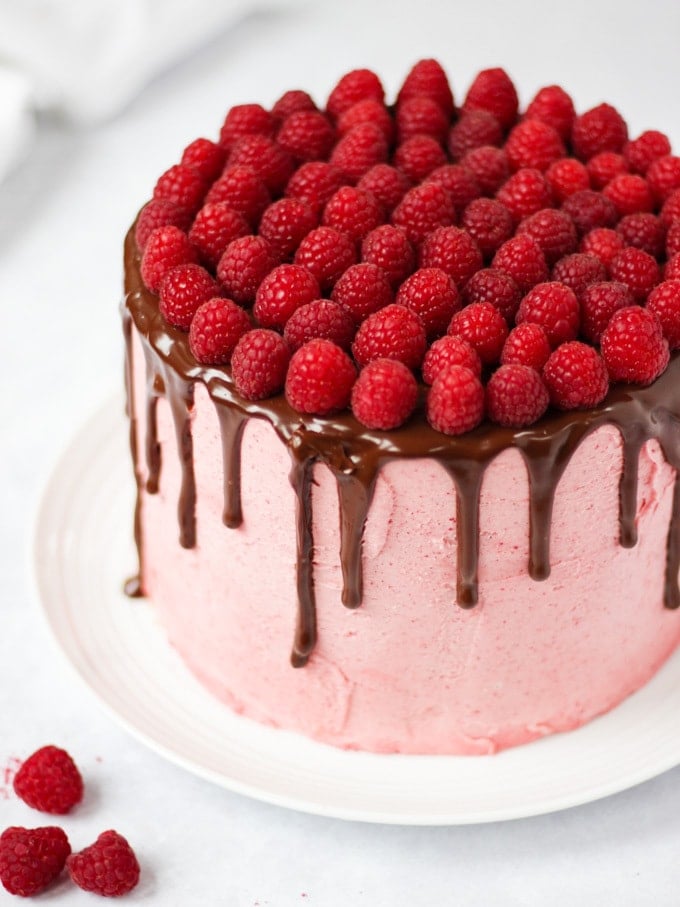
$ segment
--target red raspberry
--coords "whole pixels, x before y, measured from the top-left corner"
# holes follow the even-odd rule
[[[552,280],[564,284],[572,290],[579,299],[587,286],[593,283],[606,280],[607,276],[606,270],[600,260],[594,256],[583,253],[574,253],[559,260],[552,269]]]
[[[460,214],[470,202],[481,196],[481,189],[472,173],[459,164],[447,164],[433,170],[427,178],[427,182],[437,182],[447,190],[454,205],[456,212]]]
[[[661,325],[662,330],[671,350],[680,349],[680,279],[671,279],[658,284],[649,295],[646,302],[646,308],[656,315]]]
[[[680,250],[680,219],[676,219],[671,224],[668,230],[666,238],[666,255],[669,260],[675,256]]]
[[[285,150],[298,160],[303,161],[321,160],[327,157],[335,141],[335,131],[324,115],[317,111],[311,110],[303,110],[291,114],[283,123],[277,134],[276,142]]]
[[[454,101],[445,71],[438,61],[428,58],[417,62],[408,74],[399,92],[397,102],[400,105],[414,96],[422,96],[427,97],[437,102],[447,116],[451,116],[454,111]]]
[[[0,882],[10,894],[29,897],[42,891],[61,874],[71,850],[66,834],[61,828],[50,826],[31,829],[13,826],[4,830],[0,836]]]
[[[631,292],[624,284],[611,281],[605,281],[591,284],[584,289],[580,297],[581,311],[581,331],[584,337],[594,344],[599,344],[602,333],[606,327],[615,311],[621,308],[632,305],[634,301]]]
[[[388,157],[388,144],[380,128],[373,123],[364,123],[356,126],[348,132],[338,141],[333,150],[329,161],[342,175],[344,179],[354,184],[369,170],[377,164],[386,162]]]
[[[501,146],[503,139],[503,130],[497,119],[489,111],[479,110],[472,110],[461,115],[460,119],[452,126],[448,136],[447,145],[449,153],[454,161],[459,161],[471,150],[484,146]]]
[[[516,122],[518,110],[518,98],[514,85],[505,71],[499,68],[483,70],[475,78],[467,93],[463,107],[465,111],[476,109],[486,110],[493,114],[505,129],[509,128]]]
[[[570,138],[575,112],[572,99],[560,86],[553,85],[541,88],[527,108],[525,117],[539,120],[553,127],[565,142]]]
[[[578,236],[573,221],[565,212],[551,208],[545,208],[529,216],[520,223],[517,229],[517,235],[526,234],[532,237],[538,244],[544,253],[547,262],[550,267],[559,259],[575,251],[578,247]]]
[[[501,246],[495,255],[492,264],[493,268],[507,273],[515,281],[521,292],[526,292],[538,283],[548,279],[548,269],[544,255],[537,242],[527,235],[516,235]]]
[[[475,241],[465,230],[453,226],[438,228],[428,235],[423,243],[421,250],[420,263],[422,268],[440,268],[455,282],[457,286],[461,287],[471,278],[474,273],[483,267],[483,259],[480,250]]]
[[[588,161],[586,166],[590,179],[591,187],[596,190],[601,190],[617,176],[628,172],[628,166],[626,161],[622,154],[610,151],[604,151],[594,156]]]
[[[415,267],[416,261],[415,253],[405,233],[400,228],[385,224],[375,229],[366,236],[362,243],[361,256],[364,262],[375,264],[383,270],[392,286],[396,287],[412,273]]]
[[[278,393],[283,389],[291,352],[288,344],[281,335],[272,330],[260,328],[256,328],[242,335],[233,352],[231,362],[231,371],[233,380],[239,394],[247,400],[258,400],[270,397]]]
[[[143,252],[150,235],[157,227],[174,226],[183,231],[188,229],[192,221],[191,213],[181,208],[173,202],[160,199],[153,199],[142,208],[138,216],[135,226],[135,239],[138,250]]]
[[[487,198],[478,198],[471,202],[464,211],[461,224],[475,241],[484,256],[488,256],[493,254],[499,246],[513,235],[514,225],[512,214],[502,203],[496,200]]]
[[[637,138],[629,142],[624,146],[623,153],[632,171],[645,175],[651,164],[659,158],[670,154],[671,146],[667,136],[660,132],[653,130],[644,132]]]
[[[360,243],[369,232],[384,222],[383,212],[378,202],[371,194],[353,186],[344,186],[336,191],[326,204],[322,218],[322,224],[344,233],[355,243]]]
[[[201,177],[205,183],[210,184],[220,175],[224,167],[227,155],[223,147],[205,138],[198,138],[188,145],[182,154],[181,163],[194,169]]]
[[[425,384],[431,385],[440,373],[451,365],[458,365],[466,367],[479,378],[482,371],[482,364],[478,354],[471,344],[459,336],[445,335],[434,342],[426,353],[422,365],[422,377]]]
[[[553,127],[538,119],[526,118],[513,128],[505,144],[505,149],[511,169],[518,170],[525,168],[532,168],[543,172],[554,162],[564,156],[565,149],[559,134]]]
[[[204,302],[219,294],[218,284],[210,273],[198,264],[180,264],[166,273],[160,285],[159,302],[159,310],[167,323],[183,331],[188,331],[197,310]]]
[[[674,220],[680,219],[680,189],[676,189],[668,196],[664,202],[659,215],[662,222],[668,228]]]
[[[14,777],[13,784],[15,794],[30,807],[47,813],[63,815],[69,813],[74,806],[81,802],[83,795],[83,782],[80,773],[71,756],[63,749],[51,745],[40,748],[24,761]]]
[[[650,213],[634,213],[623,217],[616,228],[626,245],[641,249],[654,257],[661,257],[664,253],[666,237],[666,230],[660,218]]]
[[[640,212],[651,212],[654,207],[654,200],[649,186],[644,178],[638,175],[625,173],[617,176],[603,188],[603,194],[613,202],[619,214],[624,215]]]
[[[655,196],[659,201],[663,201],[674,191],[680,188],[680,158],[669,154],[652,162],[647,171],[646,177],[650,187]]]
[[[492,268],[486,268],[478,271],[472,276],[463,289],[463,298],[466,305],[478,302],[488,302],[494,305],[508,322],[512,322],[518,309],[522,294],[512,277],[500,270]]]
[[[545,175],[553,196],[558,204],[562,203],[565,199],[577,192],[590,188],[590,182],[587,169],[581,162],[571,158],[564,158],[550,165]]]
[[[562,210],[571,217],[578,231],[581,236],[596,228],[605,227],[613,227],[618,219],[618,212],[613,202],[603,194],[592,190],[581,190],[569,196],[562,204]]]
[[[503,364],[491,377],[486,388],[486,410],[490,420],[504,427],[520,428],[533,424],[545,413],[549,402],[548,391],[540,375],[535,369],[521,364]]]
[[[410,309],[398,304],[391,304],[370,315],[360,326],[352,346],[354,357],[360,367],[377,358],[386,358],[399,360],[410,368],[417,368],[422,361],[426,350],[426,336],[425,329],[419,317]]]
[[[571,341],[561,345],[552,353],[543,370],[543,377],[548,389],[551,405],[564,410],[594,407],[606,397],[609,387],[609,380],[604,360],[592,346],[578,341]]]
[[[500,360],[502,364],[517,364],[529,367],[541,372],[551,353],[551,347],[545,332],[540,325],[530,322],[524,322],[513,328],[508,335],[502,351]]]
[[[360,264],[353,265],[347,269],[334,286],[332,293],[332,299],[347,311],[356,325],[360,324],[367,316],[393,302],[393,293],[387,274],[377,265],[365,262]]]
[[[250,318],[244,310],[229,299],[218,297],[206,301],[198,308],[192,320],[189,335],[189,343],[192,354],[198,362],[208,365],[224,365],[229,363],[234,349],[240,337],[251,328]]]
[[[455,219],[455,210],[449,194],[440,184],[432,182],[427,182],[408,191],[392,214],[392,223],[403,229],[409,241],[417,246],[433,231],[439,227],[451,225]]]
[[[633,248],[624,248],[613,260],[610,271],[613,280],[622,282],[629,287],[636,301],[641,302],[645,299],[660,279],[660,271],[656,260],[649,254],[639,249]]]
[[[349,351],[355,332],[355,324],[350,314],[337,303],[326,299],[318,299],[300,307],[297,311],[293,313],[287,322],[284,331],[284,338],[291,348],[295,350],[312,340],[321,338],[331,341],[342,349]]]
[[[601,104],[575,118],[572,128],[571,142],[575,155],[582,160],[587,161],[599,152],[606,151],[621,152],[628,139],[627,126],[620,114],[611,105]]]
[[[249,305],[253,303],[259,286],[269,272],[277,263],[274,251],[266,240],[257,236],[246,236],[233,241],[228,245],[217,266],[217,276],[226,294],[240,305]]]
[[[171,167],[160,176],[156,183],[153,195],[154,199],[163,199],[173,202],[180,207],[188,211],[194,212],[200,208],[207,188],[206,183],[199,173],[191,167],[182,164],[178,164]]]
[[[297,412],[319,415],[327,415],[344,409],[349,405],[352,387],[356,378],[356,369],[349,356],[338,346],[329,340],[323,339],[314,339],[305,344],[293,353],[288,369],[285,385],[285,394],[288,402]]]
[[[550,187],[544,175],[538,169],[524,168],[513,174],[500,188],[497,193],[497,199],[503,203],[517,221],[518,221],[552,205],[552,197]]]
[[[460,307],[459,295],[455,283],[443,270],[435,267],[426,267],[418,270],[403,282],[396,297],[397,303],[410,309],[418,315],[425,328],[428,339],[445,333],[453,315]]]
[[[388,164],[377,164],[364,174],[357,184],[357,188],[374,196],[387,215],[391,214],[394,209],[399,203],[410,187],[410,183],[405,174]]]
[[[448,334],[461,337],[469,343],[476,350],[483,364],[488,365],[499,361],[502,349],[508,334],[508,328],[505,320],[495,306],[488,302],[472,303],[453,315],[448,330]]]
[[[664,280],[676,279],[680,279],[680,252],[669,258],[664,270]]]
[[[356,69],[343,75],[331,92],[327,104],[327,111],[333,118],[337,118],[345,111],[360,101],[371,98],[383,103],[384,99],[384,90],[379,78],[375,73],[367,69]]]
[[[234,106],[230,109],[221,128],[220,133],[219,143],[225,150],[230,151],[234,144],[241,138],[249,135],[258,134],[270,137],[274,134],[276,123],[274,117],[259,104],[246,104]]]
[[[351,406],[356,419],[369,429],[389,430],[400,426],[409,418],[415,408],[418,394],[418,385],[412,372],[401,362],[391,359],[376,359],[369,363],[360,373],[351,393]]]
[[[490,196],[495,194],[504,182],[508,179],[510,172],[506,152],[502,149],[487,145],[476,148],[466,153],[460,162],[468,170],[475,179],[482,193]]]
[[[258,287],[252,314],[261,326],[282,329],[294,312],[302,306],[320,297],[320,288],[317,280],[311,273],[301,266],[292,264],[283,264],[271,270]]]
[[[665,370],[669,361],[669,347],[668,342],[663,335],[661,323],[653,311],[636,305],[623,308],[614,313],[601,337],[601,349],[611,380],[634,384],[649,385]]]
[[[166,226],[153,229],[146,243],[140,266],[141,274],[144,285],[152,292],[157,293],[163,278],[170,269],[180,264],[192,263],[198,261],[198,255],[197,251],[190,242],[186,234],[175,226]]]
[[[271,113],[275,120],[281,123],[289,116],[294,113],[305,110],[312,111],[317,109],[316,105],[310,95],[305,91],[298,89],[293,89],[285,92],[273,105]]]
[[[262,135],[252,135],[241,138],[233,147],[229,157],[229,168],[237,166],[250,166],[262,180],[270,192],[275,195],[282,193],[294,169],[294,162],[292,156],[285,150],[271,139]]]
[[[222,175],[213,185],[206,196],[206,203],[222,203],[226,204],[239,214],[253,226],[257,224],[264,210],[271,203],[271,197],[264,182],[251,166],[229,166]]]
[[[297,198],[306,203],[314,212],[320,216],[322,209],[330,198],[343,184],[342,174],[328,162],[309,162],[300,166],[297,171],[293,174],[286,187],[285,196]]]
[[[108,830],[99,835],[96,842],[78,853],[72,854],[67,858],[66,863],[72,881],[82,889],[107,897],[124,895],[133,889],[139,881],[140,868],[133,850],[125,838],[114,830]]]
[[[434,169],[447,163],[446,155],[442,147],[433,137],[426,135],[416,135],[407,139],[398,146],[393,156],[393,164],[406,175],[411,182],[417,183],[425,179]]]
[[[449,118],[436,101],[421,95],[408,98],[399,104],[396,113],[396,125],[398,142],[402,143],[407,139],[417,135],[429,135],[440,143],[445,141],[449,128]]]
[[[301,242],[295,254],[294,263],[307,268],[317,279],[322,290],[328,290],[333,286],[346,269],[356,262],[356,251],[353,243],[345,234],[329,227],[322,226],[311,231]]]
[[[608,270],[613,260],[619,252],[623,249],[625,244],[622,236],[616,231],[609,228],[597,228],[586,233],[581,242],[580,246],[581,252],[597,257]]]
[[[395,124],[389,111],[384,104],[372,98],[368,98],[355,104],[344,112],[339,118],[336,125],[336,130],[339,137],[343,136],[356,126],[365,123],[372,123],[380,129],[389,145],[393,141],[395,132]]]
[[[530,322],[540,325],[544,330],[550,344],[554,348],[577,337],[580,319],[580,309],[578,300],[574,292],[567,286],[558,282],[547,282],[536,285],[522,300],[516,318],[517,323]]]
[[[318,226],[318,218],[309,206],[299,199],[293,198],[282,198],[271,204],[263,213],[258,230],[259,235],[268,241],[279,258],[283,260],[291,257],[298,247],[303,238],[312,230]]]
[[[188,234],[190,241],[200,253],[203,259],[215,268],[224,251],[231,241],[250,234],[250,228],[246,220],[225,202],[214,202],[205,204],[197,214]]]
[[[454,364],[442,369],[434,381],[427,398],[427,419],[433,428],[448,435],[459,435],[472,430],[481,422],[484,416],[484,389],[478,377],[466,367]]]

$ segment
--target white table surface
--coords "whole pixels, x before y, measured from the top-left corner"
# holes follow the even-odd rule
[[[164,761],[118,727],[79,682],[49,639],[31,583],[32,523],[43,485],[63,448],[79,426],[122,383],[122,342],[118,318],[122,236],[156,179],[196,135],[214,136],[229,105],[249,101],[272,103],[285,87],[305,87],[321,101],[343,71],[368,64],[381,74],[391,95],[413,61],[435,55],[445,64],[459,99],[478,69],[501,64],[513,75],[525,104],[542,83],[563,83],[582,111],[604,99],[620,106],[634,135],[647,128],[663,128],[679,150],[680,8],[676,0],[641,3],[575,1],[552,10],[529,2],[368,3],[305,4],[253,15],[150,85],[116,121],[77,135],[54,122],[43,122],[32,157],[0,188],[0,306],[3,334],[0,575],[2,579],[0,638],[0,825],[50,823],[13,797],[5,768],[44,743],[56,743],[73,752],[87,780],[87,800],[63,824],[77,848],[112,826],[131,839],[143,866],[142,882],[126,902],[159,905],[320,905],[570,905],[677,905],[680,901],[680,767],[622,794],[560,813],[494,825],[442,828],[384,827],[314,817],[255,802],[213,786]],[[92,897],[63,882],[42,900],[57,904],[94,904]]]

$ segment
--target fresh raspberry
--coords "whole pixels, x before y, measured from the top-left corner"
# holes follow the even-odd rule
[[[438,337],[445,332],[455,312],[460,309],[460,301],[458,291],[454,282],[443,270],[435,267],[425,267],[418,270],[403,282],[397,294],[396,302],[410,309],[418,315],[425,328],[428,338]]]
[[[538,283],[548,279],[548,269],[544,255],[537,242],[527,235],[516,235],[501,246],[496,253],[492,263],[492,267],[508,274],[515,281],[521,292],[526,292]]]
[[[409,190],[392,214],[392,223],[403,229],[409,241],[417,247],[433,231],[439,227],[451,225],[455,219],[455,210],[450,196],[442,186],[434,182],[428,182]]]
[[[680,252],[680,219],[676,219],[670,224],[666,237],[666,255],[669,260]]]
[[[271,271],[262,281],[257,290],[253,310],[253,314],[258,323],[263,327],[283,329],[286,323],[293,313],[302,306],[316,299],[321,295],[318,281],[309,271],[299,265],[289,264],[282,264]]]
[[[573,221],[565,212],[551,208],[546,208],[538,211],[521,221],[517,229],[517,235],[526,234],[532,237],[538,244],[542,250],[549,266],[553,265],[557,260],[575,251],[578,247],[578,236]]]
[[[256,328],[242,335],[233,352],[231,362],[232,377],[237,390],[242,397],[248,400],[258,400],[270,397],[278,393],[283,389],[291,352],[288,344],[281,335],[270,329]]]
[[[669,345],[663,333],[661,324],[656,314],[651,310],[636,305],[623,308],[614,313],[601,337],[601,349],[611,380],[634,384],[649,385],[665,370],[669,361]]]
[[[649,295],[646,302],[646,308],[656,315],[661,325],[662,330],[671,350],[680,349],[680,279],[670,279],[658,284]]]
[[[331,298],[347,311],[356,325],[360,324],[367,316],[393,302],[393,293],[387,274],[376,264],[365,262],[350,266],[339,279],[332,290]]]
[[[167,323],[183,331],[188,331],[195,313],[202,304],[213,297],[219,295],[219,287],[213,276],[197,263],[177,265],[166,273],[160,285],[159,302],[159,310]]]
[[[262,135],[253,135],[240,138],[233,147],[229,156],[228,164],[230,169],[237,166],[250,166],[262,180],[273,195],[281,194],[294,170],[294,162],[292,156],[283,148],[267,137]]]
[[[577,230],[581,236],[596,228],[607,227],[613,227],[618,219],[618,212],[613,202],[603,194],[592,190],[587,189],[572,193],[562,204],[562,210],[568,214],[573,220]]]
[[[374,196],[387,215],[391,214],[394,209],[399,203],[410,187],[410,183],[405,174],[388,164],[378,164],[365,173],[357,184],[357,188]]]
[[[275,254],[269,243],[260,236],[247,236],[231,241],[219,261],[217,268],[217,276],[226,294],[240,305],[249,305],[254,301],[258,287],[269,272],[277,263]]]
[[[150,235],[157,227],[174,226],[183,231],[189,228],[192,218],[191,212],[187,211],[170,201],[161,199],[153,199],[142,208],[138,216],[135,226],[135,239],[138,250],[143,252]]]
[[[396,360],[383,358],[374,360],[363,369],[353,387],[351,397],[351,408],[357,420],[370,429],[389,430],[400,426],[409,418],[416,406],[418,391],[416,379],[407,366]]]
[[[276,123],[274,117],[259,104],[245,104],[232,107],[228,112],[220,131],[219,143],[226,151],[230,151],[234,144],[242,137],[255,134],[271,137],[275,133]]]
[[[314,212],[320,216],[322,209],[330,198],[343,184],[342,174],[328,162],[309,162],[300,166],[297,171],[293,174],[286,187],[285,196],[297,198],[306,203]]]
[[[607,274],[605,267],[599,259],[592,255],[584,253],[574,253],[559,260],[553,268],[551,277],[553,281],[563,283],[573,291],[579,299],[587,286],[593,283],[606,280]]]
[[[327,104],[327,111],[332,117],[337,119],[342,113],[360,101],[371,98],[383,103],[384,99],[384,91],[381,81],[375,73],[367,69],[356,69],[343,75],[331,92]]]
[[[642,133],[637,139],[628,142],[624,147],[623,153],[632,171],[645,175],[650,166],[655,160],[670,154],[671,150],[671,145],[666,135],[655,130],[650,130]]]
[[[540,89],[528,106],[524,117],[539,120],[551,126],[555,129],[562,140],[566,141],[570,138],[572,126],[575,115],[574,105],[572,99],[560,86],[552,85]]]
[[[447,163],[446,155],[442,147],[433,137],[426,135],[416,135],[407,139],[398,146],[393,156],[393,164],[406,175],[411,182],[417,183],[423,180],[435,169]]]
[[[462,225],[474,240],[484,256],[492,255],[499,247],[503,243],[513,235],[514,229],[513,217],[509,210],[499,201],[487,198],[478,198],[471,202],[465,210],[462,217]]]
[[[519,170],[525,168],[532,168],[543,172],[554,162],[564,156],[565,148],[558,132],[553,127],[538,119],[526,118],[512,129],[504,146],[512,170]]]
[[[613,260],[610,271],[612,279],[623,283],[629,287],[636,301],[641,302],[645,299],[660,280],[660,269],[655,259],[647,253],[639,249],[633,248],[624,248]]]
[[[307,268],[315,277],[321,287],[322,291],[331,289],[345,270],[356,262],[356,253],[354,244],[345,234],[329,227],[321,226],[309,232],[299,245],[294,257],[294,263]]]
[[[284,331],[284,338],[293,351],[314,339],[325,339],[331,341],[345,351],[349,351],[356,330],[354,321],[349,313],[337,303],[326,299],[317,299],[298,308],[287,322]]]
[[[543,378],[547,387],[552,405],[563,410],[594,407],[606,397],[609,387],[609,380],[605,363],[601,356],[592,346],[578,341],[572,341],[563,344],[552,353],[543,370]]]
[[[448,150],[453,161],[460,161],[469,151],[484,146],[501,146],[503,139],[503,130],[497,119],[490,112],[483,110],[472,110],[462,114],[456,123],[450,129],[447,141]]]
[[[114,830],[107,830],[98,836],[97,840],[87,848],[68,857],[66,863],[72,881],[80,888],[107,897],[124,895],[133,889],[139,881],[140,869],[135,853],[125,838]]]
[[[297,412],[319,415],[327,415],[344,409],[349,405],[352,387],[356,378],[356,369],[349,356],[338,346],[329,340],[323,339],[314,339],[305,344],[292,354],[285,382],[285,394],[288,402]]]
[[[467,93],[463,107],[465,111],[476,109],[486,110],[493,114],[505,129],[509,129],[516,121],[518,110],[518,99],[516,89],[506,72],[498,67],[481,71],[475,78]]]
[[[276,141],[281,147],[299,161],[323,160],[329,154],[335,140],[335,131],[324,115],[317,111],[303,110],[291,114],[283,123],[277,134]]]
[[[603,194],[613,202],[620,216],[642,212],[651,212],[654,207],[654,201],[652,193],[646,180],[639,175],[623,173],[615,177],[603,188]]]
[[[475,179],[482,193],[489,196],[494,195],[510,175],[510,171],[506,153],[503,149],[487,145],[470,150],[461,160],[461,163],[471,174]]]
[[[461,337],[469,343],[476,350],[482,363],[486,365],[498,362],[506,339],[508,335],[508,328],[505,320],[495,306],[488,302],[481,302],[471,304],[454,314],[448,328],[448,334]]]
[[[419,317],[410,309],[398,304],[391,304],[370,315],[359,327],[352,346],[354,357],[360,367],[377,358],[386,358],[399,360],[410,368],[417,368],[422,361],[426,350],[426,336],[425,329]]]
[[[248,222],[226,202],[212,202],[204,205],[197,214],[188,234],[190,242],[194,245],[206,262],[215,267],[224,251],[232,240],[248,235],[251,231]]]
[[[181,164],[188,166],[197,171],[205,183],[210,184],[219,176],[224,168],[227,156],[223,147],[205,138],[198,138],[186,147],[181,158]]]
[[[446,73],[440,63],[436,60],[429,58],[418,61],[408,73],[398,95],[397,104],[401,105],[412,97],[421,96],[434,100],[450,118],[454,111],[454,102],[453,97]]]
[[[293,89],[285,92],[275,103],[272,108],[271,113],[274,118],[277,122],[282,123],[285,119],[294,113],[301,111],[313,111],[317,109],[316,105],[311,97],[306,91],[298,89]]]
[[[226,204],[239,214],[253,226],[256,226],[263,212],[272,200],[265,183],[251,166],[233,166],[229,166],[212,186],[205,198],[206,204],[221,203]]]
[[[619,222],[616,229],[626,245],[641,249],[651,255],[658,258],[664,254],[666,235],[666,229],[661,219],[652,213],[635,213],[624,216]]]
[[[62,872],[71,849],[66,835],[61,828],[51,826],[29,829],[13,826],[4,830],[0,836],[0,882],[10,894],[29,897],[39,893],[49,886]]]
[[[676,189],[668,196],[664,202],[659,215],[660,219],[665,226],[669,227],[674,220],[680,219],[680,189]]]
[[[208,365],[223,365],[229,363],[234,349],[240,337],[250,329],[251,325],[250,319],[246,311],[229,299],[217,297],[204,302],[197,310],[193,318],[189,332],[189,343],[192,354],[198,362]]]
[[[479,378],[482,371],[482,364],[478,354],[471,344],[459,336],[446,335],[436,340],[426,352],[422,365],[422,377],[425,384],[431,385],[440,373],[451,365],[459,365],[468,368]]]
[[[440,268],[460,287],[464,286],[474,273],[483,267],[483,258],[480,250],[472,235],[460,228],[450,226],[438,228],[429,234],[424,241],[421,248],[420,265],[425,268]]]
[[[518,221],[552,205],[552,197],[550,187],[545,177],[538,169],[524,168],[513,174],[500,188],[497,193],[497,199],[503,203],[517,221]]]
[[[680,158],[669,154],[653,161],[647,170],[646,177],[650,187],[656,198],[662,202],[674,191],[680,188]]]
[[[550,344],[554,348],[577,337],[579,328],[580,316],[579,302],[574,292],[566,285],[555,281],[541,283],[532,288],[521,301],[516,319],[517,323],[529,322],[540,325],[544,330]]]
[[[157,293],[163,278],[170,269],[180,264],[193,263],[198,261],[198,252],[190,242],[186,234],[177,227],[171,225],[153,229],[146,243],[140,266],[141,275],[145,286],[152,292]]]
[[[429,391],[427,399],[427,419],[433,428],[448,435],[460,435],[472,430],[481,422],[484,416],[484,389],[478,377],[469,369],[463,366],[454,364],[442,369],[435,379]]]
[[[628,133],[626,123],[616,109],[608,104],[601,104],[576,117],[573,122],[571,140],[575,156],[586,162],[596,154],[603,151],[621,152],[628,139]]]
[[[433,170],[427,178],[427,182],[436,182],[443,186],[449,194],[457,213],[461,214],[470,202],[482,195],[481,190],[473,174],[460,164],[447,164]]]
[[[176,164],[171,167],[160,176],[156,183],[153,194],[154,199],[162,199],[173,202],[180,207],[192,213],[200,208],[207,189],[206,183],[199,173],[191,167],[181,164]]]
[[[364,262],[375,264],[383,270],[392,286],[396,287],[413,272],[416,262],[416,257],[412,246],[403,230],[390,224],[386,224],[376,228],[367,235],[363,241],[361,251],[361,257]]]
[[[440,143],[445,141],[449,128],[449,118],[436,101],[423,95],[408,98],[399,104],[396,113],[396,121],[397,139],[400,143],[416,135],[429,135]]]
[[[510,428],[520,428],[533,424],[545,413],[549,403],[548,391],[539,373],[533,368],[521,364],[503,364],[491,377],[486,388],[486,411],[490,420],[499,425]]]
[[[508,323],[513,322],[521,299],[522,293],[512,277],[500,270],[492,268],[486,268],[478,271],[472,276],[463,289],[463,300],[466,305],[478,302],[489,302],[495,306]]]
[[[553,196],[557,204],[561,204],[565,199],[577,192],[590,188],[590,182],[587,169],[581,162],[571,158],[564,158],[550,165],[545,175]]]
[[[504,345],[500,358],[501,364],[517,364],[529,367],[541,372],[551,353],[551,347],[544,329],[540,325],[530,322],[524,322],[514,327],[509,333]]]
[[[664,280],[676,279],[680,279],[680,251],[668,259],[664,269]]]
[[[303,238],[312,230],[318,226],[318,218],[311,208],[304,202],[296,198],[283,198],[274,202],[266,208],[261,218],[258,230],[259,235],[268,241],[281,261],[290,258],[295,252]]]
[[[628,172],[628,165],[623,155],[610,151],[605,151],[597,154],[588,161],[586,167],[589,175],[591,187],[596,190],[601,190],[617,176],[624,174]]]
[[[594,344],[599,344],[602,333],[606,327],[615,311],[621,308],[632,305],[634,301],[631,293],[626,285],[613,281],[604,281],[591,284],[583,290],[580,297],[581,311],[581,332],[585,338]]]
[[[384,222],[384,214],[377,200],[371,194],[356,187],[344,186],[336,191],[326,204],[322,217],[322,222],[324,226],[332,227],[345,234],[355,243],[360,243],[369,232]]]
[[[330,162],[342,175],[349,182],[355,184],[369,170],[377,164],[386,162],[388,157],[388,144],[380,128],[373,123],[364,123],[356,126],[339,139],[332,152]]]
[[[597,257],[608,271],[614,258],[625,246],[623,238],[617,231],[610,228],[597,228],[586,233],[581,241],[580,248],[581,252]]]
[[[80,773],[71,756],[64,750],[55,746],[49,745],[39,749],[24,761],[14,777],[13,784],[15,793],[30,807],[51,814],[66,814],[83,799],[83,782]]]
[[[356,126],[366,123],[372,123],[380,129],[389,145],[393,142],[395,131],[395,123],[389,111],[384,104],[372,98],[368,98],[355,104],[344,112],[339,118],[336,125],[336,132],[339,137],[343,136]]]

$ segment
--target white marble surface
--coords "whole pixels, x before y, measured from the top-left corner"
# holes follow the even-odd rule
[[[87,778],[87,799],[63,824],[77,847],[86,844],[105,828],[115,827],[133,842],[143,866],[143,881],[126,903],[289,907],[293,905],[528,905],[677,905],[680,894],[680,768],[614,797],[556,814],[495,825],[443,828],[380,827],[312,817],[255,802],[214,787],[169,764],[124,734],[76,679],[50,641],[32,589],[32,523],[42,488],[59,454],[81,423],[122,382],[122,347],[118,316],[122,235],[158,176],[196,135],[214,136],[228,105],[245,101],[273,102],[284,87],[306,87],[321,101],[343,71],[364,64],[379,70],[391,94],[412,62],[423,56],[437,56],[445,64],[459,98],[479,68],[503,64],[515,78],[525,103],[542,83],[561,82],[582,110],[604,99],[620,106],[634,135],[646,128],[664,128],[680,149],[680,119],[676,98],[680,74],[680,6],[673,0],[638,3],[576,1],[536,13],[531,2],[373,3],[350,0],[254,14],[150,85],[118,118],[93,130],[76,132],[43,120],[32,155],[0,189],[0,305],[4,335],[0,389],[3,419],[0,465],[2,472],[0,674],[0,824],[45,824],[45,817],[29,810],[8,790],[6,766],[49,741],[72,751]],[[93,898],[63,882],[42,900],[57,904],[94,904]]]

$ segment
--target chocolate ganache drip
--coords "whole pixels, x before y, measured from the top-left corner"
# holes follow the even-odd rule
[[[245,423],[250,417],[268,421],[291,456],[290,480],[296,495],[297,575],[298,608],[291,664],[303,667],[314,649],[317,633],[313,570],[313,465],[325,463],[336,479],[340,516],[340,555],[343,579],[342,604],[356,609],[362,602],[362,539],[377,477],[384,464],[397,459],[434,458],[449,474],[455,489],[457,530],[457,604],[468,609],[478,602],[479,500],[485,469],[500,453],[511,448],[518,450],[527,466],[530,504],[529,575],[539,582],[550,575],[550,542],[553,502],[559,480],[582,440],[603,425],[615,425],[622,437],[623,462],[619,490],[619,544],[630,548],[638,542],[636,525],[638,458],[645,441],[656,439],[671,467],[680,471],[680,355],[674,355],[666,372],[649,387],[615,386],[602,404],[590,410],[549,414],[528,429],[513,430],[485,424],[460,437],[447,437],[428,426],[421,406],[407,426],[388,432],[368,431],[347,412],[328,418],[300,415],[281,396],[257,402],[246,401],[238,394],[227,370],[199,365],[190,353],[187,334],[168,326],[158,311],[158,298],[145,289],[139,271],[140,258],[131,229],[125,243],[125,297],[123,315],[126,356],[127,413],[130,419],[130,442],[137,483],[135,535],[143,578],[143,551],[140,518],[142,493],[156,493],[161,476],[161,451],[156,432],[156,407],[159,396],[168,398],[183,472],[178,511],[180,545],[190,549],[196,542],[192,424],[193,390],[197,381],[204,384],[216,408],[222,439],[224,478],[224,524],[234,530],[241,525],[240,452]],[[146,488],[142,487],[134,405],[131,346],[133,324],[142,342],[146,371]],[[676,475],[672,513],[668,532],[664,603],[667,608],[680,607],[680,478]],[[130,580],[126,587],[130,594],[144,593],[140,581]]]

